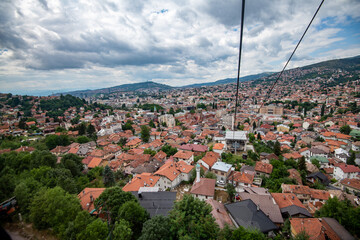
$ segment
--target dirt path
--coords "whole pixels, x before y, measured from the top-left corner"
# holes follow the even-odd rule
[[[37,230],[32,227],[32,224],[24,223],[8,223],[3,226],[3,227],[11,237],[12,239],[13,240],[38,240],[42,239],[51,240],[58,240],[51,232],[47,230],[41,231]]]

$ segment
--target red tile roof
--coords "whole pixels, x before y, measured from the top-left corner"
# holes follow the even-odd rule
[[[291,193],[271,193],[272,196],[280,208],[284,208],[286,207],[295,205],[302,208],[306,209],[305,207],[297,197],[295,194]]]
[[[215,143],[213,147],[213,150],[222,150],[224,148],[224,144],[220,143]]]
[[[273,169],[273,166],[270,164],[262,162],[258,161],[260,162],[256,162],[255,171],[261,172],[264,173],[271,174]]]
[[[341,184],[349,187],[354,188],[358,190],[360,190],[360,180],[358,179],[350,179],[346,178],[342,180],[341,183]]]
[[[189,159],[193,156],[193,152],[185,151],[179,150],[181,151],[179,151],[172,157],[176,158],[188,160]]]
[[[210,206],[211,204],[212,209],[211,213],[213,217],[214,217],[216,222],[219,226],[221,228],[223,228],[226,224],[230,226],[230,227],[233,226],[233,223],[228,214],[223,204],[213,199],[210,199],[206,200],[206,204],[207,202]]]
[[[78,195],[79,200],[80,198],[80,203],[83,210],[90,212],[93,210],[94,210],[94,203],[95,201],[101,194],[105,189],[106,188],[84,188]],[[92,197],[92,201],[91,199]]]
[[[311,197],[312,198],[314,199],[325,200],[325,201],[329,199],[330,197],[330,195],[328,191],[316,189],[310,189]]]
[[[232,171],[229,176],[228,178],[229,180],[242,183],[251,184],[253,183],[254,175],[250,174],[244,172]]]
[[[149,173],[144,173],[136,175],[129,183],[128,183],[124,186],[122,190],[127,192],[132,191],[138,191],[140,187],[154,187],[160,178],[159,176],[154,176],[153,174]]]
[[[215,193],[215,187],[216,179],[202,178],[201,177],[199,182],[198,182],[195,180],[191,189],[190,193],[192,194],[196,194],[205,196],[209,196],[213,197]]]
[[[285,193],[291,193],[300,194],[309,195],[311,194],[310,189],[308,186],[298,185],[296,185],[282,184],[282,192]]]
[[[90,162],[88,165],[88,168],[94,168],[100,165],[100,164],[102,160],[101,158],[94,157]]]
[[[360,168],[356,166],[347,164],[345,163],[340,163],[336,164],[333,166],[338,167],[345,173],[347,173],[360,172]]]
[[[292,218],[290,220],[292,231],[295,235],[301,232],[301,231],[305,231],[310,237],[311,240],[325,240],[325,236],[323,232],[322,231],[322,225],[320,221],[316,218]]]

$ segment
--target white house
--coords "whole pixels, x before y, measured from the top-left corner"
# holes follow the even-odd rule
[[[173,188],[180,184],[183,181],[189,181],[190,177],[191,171],[194,167],[194,166],[189,165],[183,161],[175,162],[172,160],[166,162],[163,166],[161,166],[159,170],[154,173],[155,176],[159,176],[160,178],[158,182],[158,186],[163,190],[165,190],[169,188]]]
[[[213,166],[211,170],[217,177],[217,182],[221,184],[225,184],[229,175],[231,171],[232,165],[224,162],[216,162]]]
[[[334,173],[334,175],[333,173],[335,179],[340,180],[347,178],[351,179],[358,178],[358,174],[360,173],[360,168],[356,166],[352,165],[349,165],[345,163],[337,163],[339,164],[335,164]]]

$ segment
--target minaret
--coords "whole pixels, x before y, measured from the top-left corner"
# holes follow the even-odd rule
[[[200,182],[200,165],[201,164],[197,163],[196,168],[196,182]]]

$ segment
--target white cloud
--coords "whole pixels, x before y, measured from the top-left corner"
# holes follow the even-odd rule
[[[125,1],[83,0],[79,1],[43,0],[0,1],[0,92],[16,91],[101,88],[126,83],[151,80],[176,86],[198,82],[211,81],[228,77],[236,77],[238,53],[240,10],[240,1],[234,0],[224,1],[206,0],[192,1],[188,0],[176,1]],[[246,2],[245,23],[242,69],[242,76],[267,71],[277,71],[284,67],[280,63],[285,62],[308,24],[320,1],[255,0]],[[300,66],[329,59],[350,56],[359,52],[359,44],[352,44],[345,47],[338,44],[346,42],[345,29],[360,21],[360,2],[353,0],[325,1],[325,2],[290,66]]]

